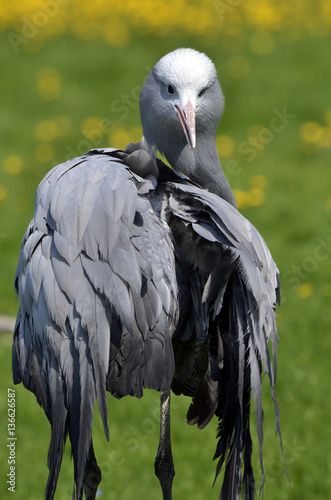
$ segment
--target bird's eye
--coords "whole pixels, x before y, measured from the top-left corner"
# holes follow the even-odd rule
[[[168,93],[171,95],[173,95],[175,92],[174,88],[172,87],[174,86],[168,85],[167,88]]]
[[[205,88],[201,90],[198,95],[199,98],[203,96],[205,93],[207,89]]]

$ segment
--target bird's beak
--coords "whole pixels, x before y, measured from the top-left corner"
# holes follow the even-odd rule
[[[183,129],[188,143],[191,148],[196,148],[196,138],[195,115],[195,111],[193,106],[190,100],[188,100],[187,104],[181,108],[177,105],[175,106]]]

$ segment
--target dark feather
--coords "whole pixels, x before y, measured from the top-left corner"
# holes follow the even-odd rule
[[[197,325],[191,328],[192,350],[183,348],[179,357],[173,385],[176,392],[187,394],[187,381],[193,380],[196,373],[197,349],[192,342],[196,337],[208,345],[209,359],[204,365],[204,374],[200,375],[200,383],[195,379],[196,390],[187,417],[189,424],[197,424],[202,429],[215,414],[219,418],[218,442],[214,458],[219,459],[216,471],[216,478],[224,466],[225,471],[221,499],[238,499],[242,488],[245,499],[253,499],[255,491],[254,477],[251,464],[252,444],[250,429],[250,398],[252,393],[256,408],[256,419],[262,475],[261,491],[263,489],[264,477],[262,454],[263,435],[262,430],[263,417],[261,376],[263,370],[269,375],[270,391],[276,408],[276,429],[280,437],[278,406],[274,387],[277,367],[276,348],[278,340],[275,318],[275,309],[279,296],[279,286],[278,271],[262,238],[255,228],[230,205],[213,194],[201,191],[196,187],[182,180],[170,181],[174,176],[163,167],[163,176],[159,181],[167,182],[163,214],[172,229],[178,247],[176,251],[179,260],[186,263],[190,273],[186,273],[188,277],[194,277],[187,285],[195,290],[197,280],[204,284],[198,292],[206,312],[207,337]],[[273,348],[273,364],[270,357],[268,342],[270,338]],[[174,348],[181,347],[180,339]]]
[[[108,438],[106,389],[118,398],[128,394],[141,397],[145,387],[163,391],[172,386],[174,392],[194,397],[187,415],[188,423],[204,428],[215,414],[219,421],[218,441],[214,458],[218,458],[216,476],[225,468],[221,499],[238,499],[242,488],[246,500],[254,498],[255,486],[251,463],[250,406],[251,392],[255,404],[263,489],[262,432],[263,417],[261,376],[264,370],[268,375],[276,412],[276,429],[280,436],[278,406],[274,388],[277,368],[276,346],[278,341],[274,312],[279,296],[277,269],[263,240],[255,228],[228,203],[162,166],[158,186],[126,168],[126,153],[112,150],[95,151],[86,156],[55,167],[41,183],[36,196],[36,214],[24,237],[15,281],[20,300],[13,347],[13,372],[15,384],[22,381],[36,396],[51,422],[52,432],[48,461],[50,472],[46,492],[46,499],[53,499],[66,437],[69,432],[74,462],[76,499],[81,498],[83,475],[90,445],[94,403],[97,397],[105,432]],[[267,346],[270,338],[273,346],[273,361]]]
[[[191,49],[179,49],[159,60],[148,76],[140,95],[140,108],[144,135],[139,144],[130,144],[126,150],[96,149],[53,168],[40,183],[36,195],[34,216],[23,239],[14,285],[20,301],[13,341],[13,376],[15,384],[21,382],[36,395],[51,424],[51,439],[48,457],[49,475],[45,500],[53,500],[66,438],[69,433],[74,463],[74,500],[81,500],[92,469],[99,478],[92,442],[93,409],[97,398],[106,438],[108,434],[106,390],[118,398],[128,395],[141,397],[146,387],[161,391],[181,393],[193,398],[187,416],[188,423],[204,428],[215,414],[218,420],[218,440],[214,458],[218,460],[215,479],[224,468],[221,500],[238,500],[241,492],[246,500],[253,500],[255,488],[251,459],[250,408],[252,395],[255,406],[263,491],[264,476],[262,453],[263,434],[262,377],[267,372],[275,408],[277,432],[280,436],[278,405],[275,390],[277,367],[276,349],[278,340],[274,308],[280,299],[278,270],[264,241],[256,229],[237,211],[235,199],[220,164],[215,141],[216,130],[223,110],[224,99],[214,65],[208,57]],[[162,395],[162,425],[158,459],[170,454],[170,443],[163,444],[163,437],[168,435],[169,398]],[[155,158],[157,150],[161,151],[179,175]],[[162,479],[161,469],[156,474]]]

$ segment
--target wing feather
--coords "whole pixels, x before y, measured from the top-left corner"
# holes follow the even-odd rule
[[[232,206],[215,195],[182,180],[174,179],[175,175],[169,172],[166,177],[167,187],[160,211],[171,227],[177,244],[176,251],[179,262],[185,262],[192,271],[192,277],[197,272],[204,285],[200,288],[198,302],[203,303],[207,309],[207,335],[195,330],[197,323],[191,327],[191,339],[197,338],[209,344],[209,359],[195,391],[192,403],[187,414],[188,423],[204,428],[215,414],[219,418],[218,441],[214,458],[218,458],[215,481],[223,466],[225,470],[221,499],[237,500],[243,487],[245,499],[253,499],[255,490],[253,472],[251,464],[252,444],[250,429],[250,405],[251,393],[256,409],[256,422],[262,473],[261,493],[264,485],[264,473],[262,451],[263,444],[262,372],[267,373],[270,383],[270,390],[275,406],[276,429],[281,441],[279,422],[279,412],[275,389],[277,362],[276,348],[278,340],[275,309],[280,297],[278,270],[264,241],[256,229]],[[186,361],[187,373],[176,369],[174,384],[177,392],[186,392],[201,357],[197,342],[195,350],[187,349],[187,356],[195,356],[194,363]],[[188,333],[186,329],[185,336],[175,347],[181,355],[180,359],[183,364],[183,350],[188,342]],[[267,343],[271,340],[273,351],[273,361]],[[191,296],[192,303],[197,301]],[[190,281],[187,287],[192,288]]]
[[[13,343],[13,375],[15,383],[23,382],[36,396],[51,423],[52,431],[48,457],[49,477],[46,489],[46,499],[53,500],[66,437],[69,432],[74,461],[75,481],[75,498],[81,498],[84,468],[91,440],[93,409],[97,397],[106,436],[108,438],[106,389],[118,397],[130,394],[140,397],[144,386],[169,391],[174,371],[174,361],[171,339],[177,320],[177,294],[173,246],[169,229],[153,211],[148,194],[155,184],[132,173],[124,163],[122,153],[119,158],[113,150],[97,151],[59,165],[46,175],[37,189],[34,217],[23,239],[15,280],[20,302]]]

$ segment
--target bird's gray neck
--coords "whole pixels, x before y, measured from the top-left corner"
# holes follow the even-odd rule
[[[182,173],[190,179],[197,183],[202,187],[216,194],[237,208],[236,200],[222,169],[219,159],[214,136],[213,138],[200,137],[197,141],[196,148],[192,149],[186,144],[173,149],[170,154],[165,154],[169,162],[175,170]]]

